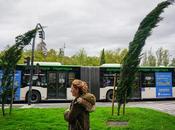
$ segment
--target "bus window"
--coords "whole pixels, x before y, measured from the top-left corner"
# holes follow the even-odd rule
[[[68,74],[68,79],[69,85],[68,83],[69,86],[67,87],[71,87],[72,80],[73,81],[75,78],[75,73],[71,72]]]
[[[24,87],[29,86],[30,82],[30,74],[24,74],[23,77],[22,87]]]
[[[39,77],[36,79],[35,84],[33,82],[33,86],[37,86],[46,87],[47,85],[46,77],[45,74],[41,74],[37,76]]]
[[[114,85],[114,74],[104,74],[103,79],[103,87],[112,86]],[[116,79],[117,77],[116,81],[117,79],[116,85],[116,87],[119,80],[119,75],[118,73]]]
[[[33,78],[33,82],[32,86],[41,86],[42,87],[47,86],[46,78],[45,74],[42,74],[38,75],[34,75]],[[30,85],[30,75],[28,74],[24,74],[23,77],[23,85],[21,86],[25,87]]]
[[[56,83],[56,77],[57,79],[56,73],[49,72],[51,73],[49,73],[49,77],[48,80],[49,78],[49,83],[52,83],[50,84],[55,83]]]
[[[155,87],[155,77],[154,73],[142,73],[142,87]]]
[[[64,84],[65,82],[65,73],[59,73],[59,84]]]
[[[138,77],[140,77],[139,73],[136,73],[135,78],[133,84],[133,88],[138,88],[139,86],[140,78]]]
[[[136,99],[140,99],[141,95],[140,88],[140,73],[136,73],[134,81],[131,88],[131,96],[130,94],[131,97],[129,98]]]

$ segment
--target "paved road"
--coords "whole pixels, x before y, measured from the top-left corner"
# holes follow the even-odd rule
[[[175,115],[175,101],[143,101],[139,102],[129,102],[127,105],[127,107],[136,107],[149,108],[157,110],[168,113],[172,115]],[[70,104],[71,103],[41,103],[39,104],[33,104],[29,106],[26,104],[14,104],[14,107],[23,108],[63,108],[61,107],[65,108],[68,108]],[[99,107],[107,107],[111,106],[111,103],[109,102],[97,102],[96,106]],[[117,105],[116,103],[115,106]]]

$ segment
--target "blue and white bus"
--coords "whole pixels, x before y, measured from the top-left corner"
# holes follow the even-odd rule
[[[71,83],[74,79],[79,79],[83,80],[87,82],[89,86],[89,91],[94,94],[98,100],[103,100],[112,101],[112,92],[114,84],[114,75],[116,75],[117,82],[116,83],[116,87],[119,80],[120,65],[116,64],[105,64],[101,66],[93,67],[84,66],[68,65],[61,65],[60,63],[50,62],[34,62],[34,72],[32,88],[32,102],[34,103],[39,102],[43,100],[72,100],[73,98],[70,91]],[[156,99],[175,98],[175,68],[171,67],[139,67],[139,71],[135,76],[135,81],[132,87],[131,99],[140,99],[138,100],[147,99]],[[30,75],[29,73],[30,71],[26,65],[18,65],[16,69],[15,80],[15,86],[16,90],[15,97],[15,101],[28,101],[29,81]],[[2,76],[2,71],[0,71],[0,79]],[[38,67],[36,64],[39,64],[39,69]]]
[[[138,70],[137,74],[135,75],[135,79],[134,83],[132,87],[131,99],[141,99],[139,100],[146,99],[157,99],[174,98],[175,96],[175,68],[173,67],[139,67]],[[113,64],[105,64],[100,67],[100,84],[101,82],[100,89],[100,99],[104,99],[105,98],[110,101],[111,99],[112,101],[112,92],[114,80],[114,74],[118,75],[117,76],[117,81],[119,81],[119,77],[121,65]],[[116,81],[116,85],[117,87],[117,83]]]

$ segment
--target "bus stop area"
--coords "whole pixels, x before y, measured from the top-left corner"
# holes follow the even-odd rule
[[[156,110],[167,113],[173,115],[175,115],[175,101],[173,100],[169,101],[147,101],[131,102],[127,103],[127,107],[135,107],[148,108]],[[68,108],[70,104],[71,103],[67,103],[61,102],[62,103],[56,102],[58,103],[42,103],[27,105],[29,104],[14,104],[13,107],[15,108],[19,108],[23,109],[28,108]],[[96,105],[96,107],[111,107],[112,105],[112,103],[110,102],[97,102]],[[117,106],[116,102],[115,104],[115,108]]]

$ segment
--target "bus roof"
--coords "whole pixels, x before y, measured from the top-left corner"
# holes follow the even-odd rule
[[[101,67],[121,67],[121,64],[102,64]]]
[[[34,62],[34,65],[40,64],[38,65],[42,66],[60,66],[62,64],[59,62]]]
[[[80,67],[80,65],[63,65],[59,62],[34,62],[33,66],[34,64],[34,66],[38,64],[40,65],[38,66],[44,66],[53,67],[56,66],[54,67],[59,66],[62,67],[60,66],[67,67]],[[17,64],[20,66],[26,66],[26,64]]]
[[[139,68],[175,68],[175,67],[171,66],[139,66]]]
[[[50,67],[48,66],[53,67],[55,66],[56,68],[57,66],[62,67],[97,67],[99,66],[88,66],[74,65],[63,65],[59,62],[34,62],[34,66],[38,64],[41,66],[47,66]],[[102,64],[102,65],[98,67],[102,68],[119,68],[123,65],[121,64],[109,63],[111,64]],[[139,66],[139,68],[144,68],[142,69],[151,68],[162,68],[160,69],[167,68],[175,68],[174,66]],[[26,64],[17,64],[20,66],[26,66]]]
[[[121,64],[102,64],[100,67],[104,68],[102,67],[106,68],[108,67],[111,68],[119,68],[123,65]],[[140,68],[175,68],[174,66],[137,66]]]

